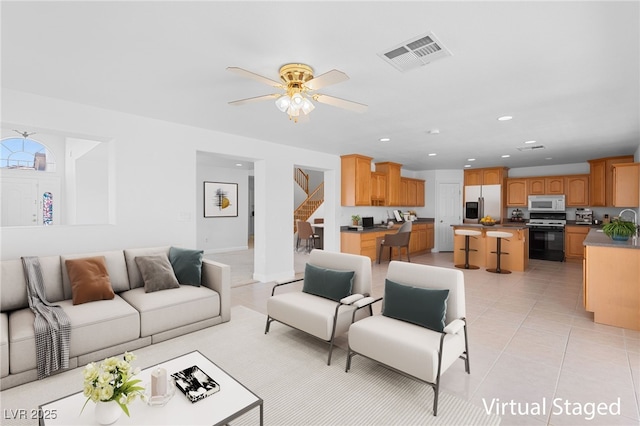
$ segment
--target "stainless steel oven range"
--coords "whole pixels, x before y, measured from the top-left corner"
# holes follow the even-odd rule
[[[557,261],[564,261],[565,256],[564,251],[564,228],[566,224],[566,213],[554,212],[531,212],[529,221],[527,225],[529,228],[529,258]]]

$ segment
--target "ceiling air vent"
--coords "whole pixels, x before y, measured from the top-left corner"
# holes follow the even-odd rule
[[[518,147],[516,148],[520,151],[529,151],[541,149],[545,149],[546,148],[542,145],[536,145],[534,146]]]
[[[438,40],[432,32],[419,36],[391,48],[383,52],[378,54],[381,58],[402,72],[422,66],[426,65],[435,60],[443,58],[452,55],[450,51]]]

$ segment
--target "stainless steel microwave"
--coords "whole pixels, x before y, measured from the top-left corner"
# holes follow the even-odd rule
[[[528,196],[528,210],[531,212],[565,212],[565,195],[540,195],[538,196]]]

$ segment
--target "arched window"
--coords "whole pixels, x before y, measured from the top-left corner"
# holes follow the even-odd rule
[[[51,171],[55,170],[55,162],[52,155],[44,145],[30,138],[23,138],[14,137],[2,139],[0,158],[0,168],[45,171]]]

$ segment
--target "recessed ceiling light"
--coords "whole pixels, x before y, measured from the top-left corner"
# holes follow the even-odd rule
[[[241,163],[236,163],[235,165],[239,167],[243,166],[243,164]]]
[[[505,155],[500,156],[503,158],[508,158],[511,156],[509,154],[505,154]]]
[[[381,138],[378,140],[382,142],[386,142],[390,141],[390,138],[384,137],[386,138]]]
[[[438,154],[434,153],[429,153],[428,156],[435,156]]]
[[[506,115],[504,116],[503,116],[496,118],[500,121],[507,121],[512,119],[514,117]]]
[[[466,168],[470,168],[472,166],[468,164],[467,164],[463,166]]]
[[[553,157],[547,157],[544,159],[549,160],[553,159],[551,158]]]
[[[440,133],[440,130],[438,129],[431,129],[426,132],[429,134],[434,134],[436,135]]]
[[[474,158],[470,158],[466,160],[469,161],[471,162],[477,160]]]
[[[523,142],[526,144],[533,144],[537,142],[534,140],[529,140],[527,141]]]

